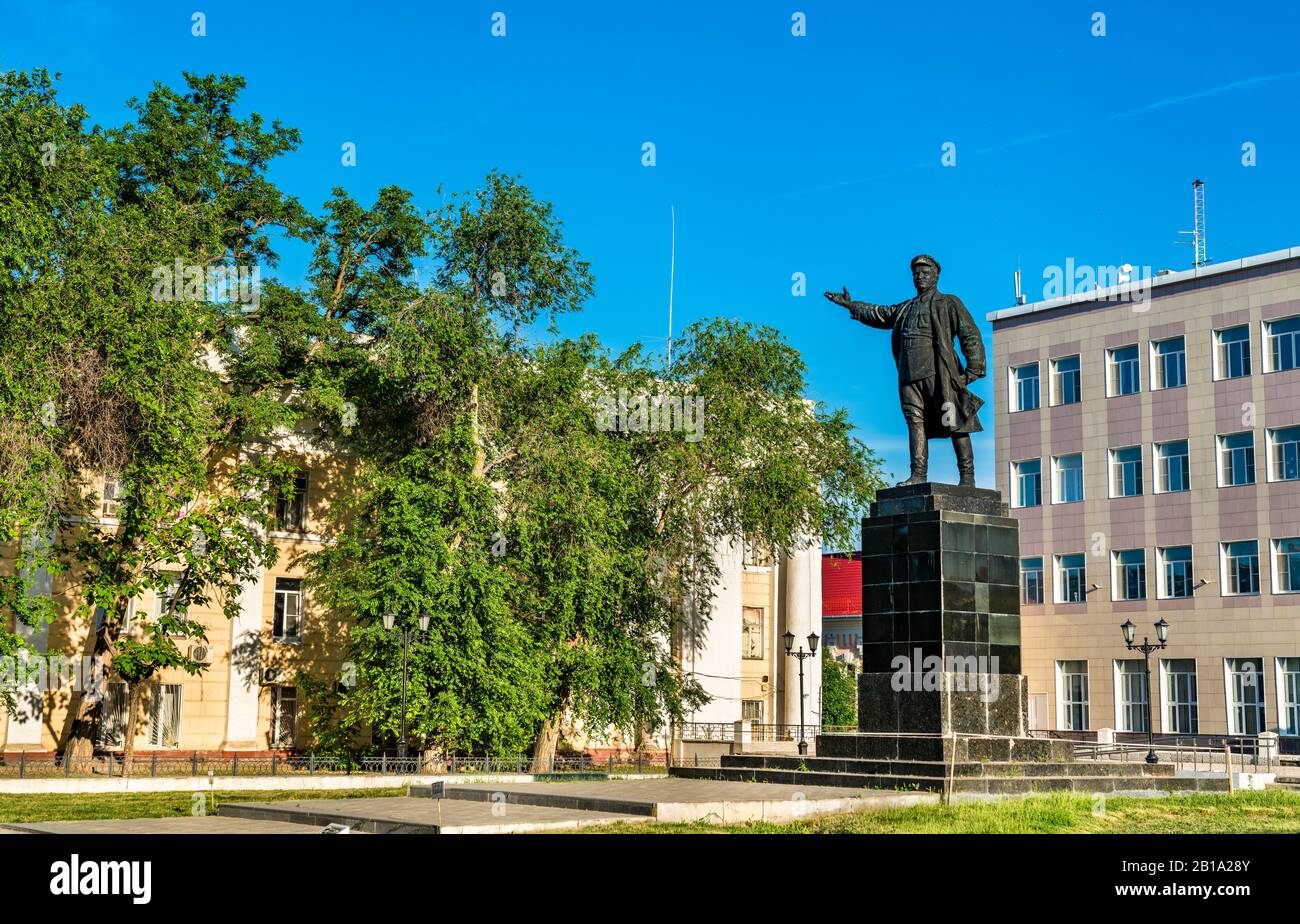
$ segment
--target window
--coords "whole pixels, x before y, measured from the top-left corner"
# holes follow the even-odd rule
[[[759,543],[746,538],[744,542],[743,555],[743,565],[747,567],[771,567],[774,563],[774,559],[769,549]]]
[[[1224,486],[1248,485],[1255,483],[1255,464],[1253,431],[1218,436],[1219,450],[1219,485]]]
[[[1127,732],[1147,732],[1147,706],[1148,696],[1146,671],[1144,661],[1134,659],[1115,661],[1119,710],[1119,730]]]
[[[1264,686],[1263,663],[1261,658],[1227,658],[1225,662],[1229,696],[1229,734],[1242,735],[1257,735],[1265,730]]]
[[[1190,481],[1188,443],[1184,440],[1156,444],[1157,493],[1169,493],[1189,491]]]
[[[296,687],[273,687],[272,714],[270,741],[271,747],[292,749],[295,745],[298,701],[298,692]]]
[[[1083,473],[1083,458],[1081,454],[1053,457],[1054,503],[1067,503],[1083,501],[1084,496]]]
[[[1069,730],[1086,730],[1088,726],[1088,678],[1086,661],[1058,661],[1061,694],[1060,705],[1060,715],[1062,728]]]
[[[1290,370],[1300,366],[1300,316],[1264,322],[1265,340],[1270,360],[1270,372]]]
[[[1012,476],[1014,485],[1013,494],[1014,505],[1018,507],[1031,507],[1040,506],[1042,502],[1041,481],[1041,459],[1017,461],[1012,463]]]
[[[119,748],[124,746],[124,733],[127,711],[127,691],[125,682],[109,682],[105,694],[100,704],[100,723],[98,744],[105,748]]]
[[[305,529],[306,523],[307,497],[309,484],[307,473],[299,473],[295,478],[291,494],[280,494],[276,501],[276,518],[279,529],[285,531],[301,531]]]
[[[1138,345],[1133,345],[1107,351],[1108,381],[1108,396],[1118,396],[1134,394],[1140,391],[1140,363]]]
[[[1288,735],[1300,735],[1300,658],[1294,657],[1276,658],[1279,685],[1282,695],[1280,722],[1282,733]]]
[[[763,609],[758,607],[742,607],[742,657],[746,659],[762,659],[764,655],[763,635],[764,631]]]
[[[1011,369],[1011,378],[1012,388],[1011,392],[1012,412],[1033,410],[1039,408],[1039,367],[1037,362]]]
[[[1043,586],[1043,557],[1021,558],[1021,581],[1022,603],[1033,605],[1042,604],[1044,599]]]
[[[1268,430],[1268,439],[1270,446],[1270,480],[1275,481],[1295,480],[1300,479],[1300,426]]]
[[[1132,549],[1112,551],[1113,570],[1114,600],[1146,600],[1145,549]]]
[[[1259,593],[1259,567],[1258,544],[1255,540],[1221,543],[1222,574],[1224,595],[1255,595]]]
[[[1251,363],[1249,325],[1242,325],[1215,332],[1215,377],[1219,380],[1243,377],[1251,374]]]
[[[1140,496],[1143,492],[1142,463],[1142,451],[1140,445],[1121,449],[1111,450],[1111,497]]]
[[[1273,586],[1275,593],[1287,593],[1300,592],[1300,537],[1295,538],[1282,538],[1273,540],[1274,565]]]
[[[1161,583],[1159,589],[1159,598],[1180,598],[1191,597],[1193,590],[1192,580],[1193,576],[1191,546],[1160,548],[1157,552],[1161,568]]]
[[[105,519],[115,519],[119,516],[120,507],[124,491],[124,484],[119,477],[109,475],[104,480],[101,502],[101,517]]]
[[[1199,731],[1196,669],[1194,659],[1170,659],[1161,661],[1161,667],[1166,695],[1164,722],[1166,732],[1176,734],[1195,734]]]
[[[181,718],[183,685],[179,684],[153,684],[148,687],[148,742],[151,746],[173,748],[178,747]]]
[[[1154,374],[1153,379],[1153,389],[1177,388],[1186,386],[1186,364],[1185,339],[1180,336],[1156,342],[1152,345]]]
[[[277,577],[275,584],[275,596],[273,630],[273,638],[278,641],[298,641],[300,637],[302,606],[301,580]]]
[[[1057,592],[1056,603],[1080,603],[1085,601],[1086,560],[1083,553],[1056,556],[1057,567],[1056,584]]]
[[[187,609],[179,599],[180,572],[170,572],[168,585],[165,589],[155,592],[155,605],[154,616],[156,622],[166,616],[179,619],[187,619]],[[167,631],[169,637],[186,637],[186,631]]]
[[[742,703],[742,719],[747,720],[754,724],[763,724],[764,703],[760,700],[744,700]]]
[[[1053,405],[1065,405],[1079,403],[1081,399],[1080,357],[1076,355],[1051,360],[1051,401]]]

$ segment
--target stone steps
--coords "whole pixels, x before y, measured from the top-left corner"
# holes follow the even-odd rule
[[[817,736],[816,753],[818,758],[843,758],[869,760],[957,762],[969,761],[1069,763],[1074,761],[1074,743],[1069,741],[1056,739],[998,736],[953,738],[933,736],[876,734],[836,734]]]
[[[1227,791],[1227,781],[1222,779],[1132,775],[1128,776],[1032,776],[957,777],[952,780],[952,792],[965,795],[1011,795],[1051,792],[1093,793]],[[927,791],[938,792],[944,790],[944,779],[940,777],[905,774],[871,774],[732,767],[712,768],[672,767],[671,775],[685,778],[796,785]]]
[[[727,769],[776,770],[823,772],[881,776],[936,777],[941,779],[950,773],[956,777],[1012,778],[1025,776],[1040,777],[1174,777],[1175,767],[1168,763],[1152,765],[1141,763],[1130,764],[1083,761],[1056,762],[958,761],[952,765],[941,761],[902,761],[817,757],[796,757],[761,755],[728,755],[721,758],[722,766]]]

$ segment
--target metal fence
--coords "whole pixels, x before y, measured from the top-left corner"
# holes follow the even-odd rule
[[[129,770],[120,754],[101,754],[78,765],[64,755],[18,753],[0,759],[0,779],[32,779],[66,777],[144,777],[269,776],[463,774],[534,774],[532,756],[450,756],[435,761],[416,756],[327,757],[308,754],[261,757],[221,756],[173,756],[158,752],[133,756]],[[664,754],[642,753],[597,760],[588,755],[559,755],[537,772],[550,775],[666,773],[668,760]]]
[[[1075,744],[1075,757],[1088,760],[1106,760],[1127,763],[1142,763],[1153,748],[1160,761],[1195,771],[1275,772],[1281,765],[1275,748],[1261,748],[1257,738],[1233,736],[1220,738],[1206,736],[1190,737],[1183,739],[1173,737],[1156,739],[1151,747],[1144,743],[1128,741],[1111,743],[1079,742]]]
[[[751,741],[786,741],[813,740],[818,734],[846,733],[857,729],[852,726],[824,726],[817,724],[772,724],[750,723]],[[677,740],[700,742],[734,742],[736,737],[736,722],[711,723],[689,722],[673,727],[673,737]]]

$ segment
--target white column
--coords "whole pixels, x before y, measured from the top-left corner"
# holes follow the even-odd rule
[[[690,715],[689,721],[730,724],[741,718],[741,628],[742,620],[741,591],[743,567],[741,542],[724,538],[715,544],[715,561],[720,571],[707,619],[687,612],[682,663],[712,698],[710,702]]]
[[[798,549],[785,557],[786,581],[785,627],[795,636],[793,650],[807,650],[807,637],[812,631],[822,637],[821,594],[821,550],[820,539],[804,548]],[[783,642],[779,650],[785,665],[784,714],[781,721],[786,724],[797,724],[800,720],[800,700],[799,664],[796,659],[786,654]],[[814,657],[803,661],[804,723],[817,724],[820,712],[820,657]]]

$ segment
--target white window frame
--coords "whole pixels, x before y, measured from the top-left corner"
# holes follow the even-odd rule
[[[291,749],[296,747],[296,736],[298,721],[300,700],[297,686],[273,686],[272,690],[271,713],[271,722],[269,732],[269,747],[276,749]],[[293,728],[288,730],[288,744],[284,743],[284,730],[281,726],[281,710],[286,694],[291,694],[290,698],[293,704]]]
[[[1145,492],[1144,461],[1142,444],[1108,449],[1109,498],[1138,497],[1143,496]],[[1136,449],[1140,455],[1136,462],[1137,470],[1136,484],[1138,490],[1133,494],[1125,494],[1120,492],[1120,487],[1122,483],[1121,472],[1123,467],[1135,464],[1131,462],[1120,462],[1117,458],[1119,452]]]
[[[1138,602],[1148,599],[1149,591],[1146,552],[1144,548],[1115,549],[1111,551],[1111,566],[1112,602]],[[1142,596],[1130,598],[1122,595],[1120,590],[1127,587],[1126,574],[1130,564],[1121,564],[1119,557],[1124,552],[1142,552]],[[1125,569],[1124,573],[1119,572],[1121,568]]]
[[[1275,684],[1278,713],[1278,734],[1293,736],[1300,735],[1300,657],[1284,656],[1274,658],[1275,672]]]
[[[1043,496],[1042,457],[1014,460],[1010,463],[1011,471],[1011,506],[1017,508],[1042,507]],[[1027,504],[1021,503],[1021,476],[1019,467],[1023,464],[1035,462],[1039,465],[1036,476],[1038,483],[1038,502],[1034,504]]]
[[[146,709],[147,720],[146,733],[149,747],[167,749],[179,749],[183,716],[183,684],[154,683],[147,686]],[[168,734],[168,727],[174,721],[171,737]],[[168,744],[168,737],[173,738]]]
[[[309,500],[311,492],[311,481],[310,470],[303,468],[294,475],[295,491],[292,499],[277,495],[274,519],[277,533],[300,534],[307,532],[309,521]],[[291,522],[286,523],[280,514],[282,504],[286,507],[286,512],[292,514]],[[298,482],[303,486],[298,491]]]
[[[1145,665],[1143,659],[1113,659],[1115,727],[1119,731],[1135,733],[1145,733],[1150,692],[1145,671]],[[1144,696],[1141,701],[1128,701],[1125,677],[1135,676],[1140,678]],[[1136,715],[1140,717],[1141,728],[1131,728],[1128,719],[1130,709],[1136,709]],[[1139,669],[1135,672],[1125,671],[1122,666],[1126,664],[1136,665]]]
[[[1253,684],[1261,687],[1264,683],[1263,657],[1230,658],[1223,658],[1224,686],[1228,735],[1256,735],[1268,730],[1266,710],[1266,690],[1261,688],[1257,690],[1255,702],[1238,701],[1235,694],[1238,686],[1236,679],[1237,675],[1242,675],[1241,687],[1243,691],[1252,684],[1244,679],[1247,673],[1254,673],[1255,677]],[[1258,730],[1251,732],[1242,730],[1249,724],[1242,721],[1246,711],[1254,706],[1259,726]],[[1253,672],[1233,671],[1233,661],[1259,663]]]
[[[1049,360],[1049,396],[1050,406],[1064,406],[1082,403],[1082,367],[1081,354],[1076,353],[1056,357]],[[1061,373],[1058,368],[1060,362],[1072,359],[1077,360],[1078,366],[1072,373],[1077,379],[1077,397],[1075,401],[1066,402],[1062,400],[1060,384],[1066,373]]]
[[[765,608],[754,606],[742,606],[742,615],[741,654],[742,660],[763,660],[766,656],[766,632],[767,618]],[[753,644],[752,634],[745,621],[746,611],[756,611],[758,615],[758,636],[757,645]],[[746,641],[750,642],[749,648],[746,647]]]
[[[1254,434],[1253,429],[1221,434],[1216,434],[1216,463],[1218,474],[1218,487],[1238,487],[1254,485],[1258,482],[1257,458]],[[1231,437],[1243,435],[1248,433],[1251,437],[1249,469],[1251,474],[1251,480],[1238,483],[1228,483],[1225,476],[1230,467],[1227,463],[1227,454],[1232,453],[1243,452],[1246,447],[1231,449],[1226,448],[1226,440]]]
[[[1042,605],[1046,602],[1045,583],[1045,564],[1043,556],[1029,556],[1020,560],[1020,593],[1022,605],[1033,606]],[[1026,575],[1036,572],[1038,576],[1036,585],[1038,598],[1035,602],[1027,600],[1027,588]],[[1037,569],[1028,569],[1024,568],[1024,561],[1037,559],[1039,565]]]
[[[1186,336],[1180,334],[1172,337],[1163,338],[1157,341],[1151,341],[1149,345],[1149,357],[1151,364],[1150,387],[1152,391],[1173,389],[1186,387],[1188,383]],[[1164,382],[1164,368],[1162,362],[1163,357],[1159,350],[1160,345],[1176,340],[1182,340],[1183,344],[1182,350],[1166,354],[1170,356],[1180,355],[1183,381],[1177,385],[1169,385]]]
[[[1271,589],[1274,594],[1293,594],[1300,593],[1300,576],[1292,576],[1288,567],[1288,581],[1284,582],[1282,578],[1279,559],[1280,555],[1279,549],[1280,543],[1291,541],[1300,542],[1300,536],[1295,537],[1278,537],[1269,539],[1270,574]],[[1295,589],[1287,588],[1286,583],[1292,583],[1296,585]],[[1300,562],[1296,571],[1300,574]]]
[[[1214,373],[1214,381],[1224,381],[1240,378],[1249,377],[1253,371],[1253,351],[1251,345],[1250,324],[1229,325],[1231,326],[1214,330],[1212,334],[1212,342]],[[1227,376],[1228,343],[1222,340],[1222,336],[1226,333],[1245,328],[1247,334],[1244,341],[1233,341],[1232,343],[1244,343],[1244,356],[1245,372],[1237,376]]]
[[[1051,504],[1057,504],[1081,503],[1086,499],[1085,464],[1084,452],[1070,453],[1059,456],[1051,456]],[[1067,458],[1071,458],[1079,458],[1079,497],[1075,500],[1060,500],[1062,487],[1061,469],[1058,463]]]
[[[106,475],[103,480],[100,503],[100,519],[112,522],[117,522],[119,516],[121,503],[120,497],[123,487],[123,482],[120,476],[112,475]]]
[[[1090,689],[1089,662],[1084,659],[1060,659],[1055,662],[1057,697],[1057,726],[1059,730],[1084,731],[1090,727]],[[1067,687],[1066,676],[1083,678],[1081,700],[1066,700]],[[1066,704],[1077,702],[1081,707],[1082,728],[1076,728],[1066,722],[1066,717],[1071,714]],[[1083,663],[1083,670],[1081,674],[1075,671],[1066,672],[1065,664]]]
[[[277,576],[274,582],[274,596],[272,612],[272,636],[274,641],[280,643],[296,644],[301,641],[304,612],[304,597],[301,579]],[[297,609],[295,616],[295,631],[291,634],[284,631],[286,627],[288,602],[296,597]],[[277,633],[275,624],[278,611],[282,612],[281,619],[281,631]],[[298,583],[296,588],[286,587],[282,589],[280,585],[282,581]],[[282,604],[286,609],[281,611]]]
[[[1108,398],[1134,395],[1142,393],[1141,358],[1140,341],[1106,349],[1106,394]],[[1123,393],[1119,391],[1120,377],[1118,368],[1121,364],[1115,358],[1116,353],[1131,348],[1135,350],[1135,356],[1132,362],[1136,368],[1137,382],[1137,388],[1134,392]]]
[[[1300,430],[1300,423],[1286,426],[1266,428],[1267,474],[1268,482],[1300,481],[1300,474],[1295,478],[1286,478],[1280,477],[1277,455],[1277,449],[1279,445],[1295,445],[1297,457],[1300,458],[1300,439],[1294,442],[1289,440],[1280,444],[1276,440],[1276,435],[1278,431],[1295,429]]]
[[[1157,599],[1192,599],[1195,595],[1195,551],[1194,546],[1187,545],[1157,547],[1156,554],[1158,569]],[[1188,593],[1184,595],[1173,595],[1169,593],[1169,582],[1167,576],[1167,566],[1166,553],[1172,550],[1188,548],[1189,554],[1187,561],[1189,570],[1188,581]]]
[[[1010,392],[1009,393],[1009,413],[1021,413],[1036,410],[1042,407],[1041,396],[1042,389],[1041,374],[1041,365],[1039,361],[1008,367]],[[1036,371],[1034,378],[1035,384],[1036,399],[1034,407],[1021,407],[1021,397],[1020,382],[1016,375],[1019,370],[1026,369],[1032,366]]]
[[[1278,339],[1287,338],[1292,340],[1291,348],[1293,356],[1297,364],[1289,369],[1280,369],[1274,358],[1274,336],[1271,332],[1273,324],[1298,319],[1298,314],[1289,316],[1273,318],[1262,321],[1262,343],[1266,361],[1265,372],[1269,374],[1282,371],[1289,371],[1300,368],[1300,331],[1279,335]]]
[[[1058,554],[1053,556],[1054,570],[1054,590],[1053,603],[1060,605],[1081,605],[1087,603],[1087,554],[1082,552]],[[1070,600],[1066,599],[1069,584],[1065,574],[1066,569],[1062,559],[1074,556],[1079,556],[1084,560],[1081,569],[1071,568],[1067,570],[1077,570],[1081,572],[1078,580],[1079,594],[1079,600]]]
[[[1158,667],[1161,704],[1161,732],[1165,734],[1181,734],[1190,735],[1199,734],[1199,689],[1198,662],[1193,658],[1161,658]],[[1170,695],[1170,684],[1169,679],[1171,674],[1191,677],[1193,699],[1187,702],[1173,700]],[[1176,710],[1181,707],[1186,708],[1193,727],[1189,730],[1175,729]],[[1192,664],[1192,671],[1170,671],[1170,665],[1175,662],[1185,662],[1189,660]]]
[[[1189,439],[1181,439],[1152,443],[1153,453],[1153,493],[1158,494],[1186,493],[1191,490],[1191,455],[1190,448],[1191,444]],[[1187,474],[1185,487],[1177,490],[1170,490],[1168,486],[1169,480],[1166,476],[1166,459],[1161,452],[1162,447],[1168,446],[1177,443],[1183,443],[1186,447],[1186,453],[1180,457],[1187,460]]]
[[[1219,545],[1221,596],[1228,597],[1259,596],[1262,588],[1262,573],[1258,539],[1241,539],[1237,540],[1221,541]],[[1255,590],[1244,592],[1232,590],[1233,580],[1233,573],[1228,552],[1228,546],[1238,543],[1254,543],[1255,549]],[[1232,556],[1233,559],[1248,556]]]

